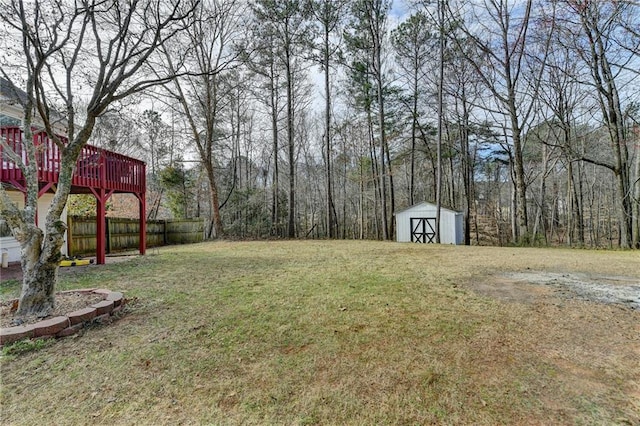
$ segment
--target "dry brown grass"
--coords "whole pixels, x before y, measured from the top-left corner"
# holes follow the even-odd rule
[[[502,272],[532,271],[622,275],[638,278],[640,262],[638,252],[435,246],[372,242],[288,242],[201,243],[164,250],[159,254],[89,271],[85,277],[65,277],[64,288],[101,286],[124,291],[129,298],[138,298],[126,316],[110,326],[91,329],[80,337],[62,340],[37,352],[2,359],[2,421],[7,424],[321,424],[640,424],[640,312],[623,307],[583,301],[533,285],[521,297],[502,297],[482,290],[500,281]]]

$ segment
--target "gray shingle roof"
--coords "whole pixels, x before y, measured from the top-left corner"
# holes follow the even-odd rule
[[[23,102],[26,100],[27,95],[24,91],[17,87],[8,80],[0,76],[0,95],[9,99],[18,101]]]

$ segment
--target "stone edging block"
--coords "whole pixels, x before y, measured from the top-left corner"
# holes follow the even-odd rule
[[[113,301],[114,303],[114,307],[117,307],[121,305],[124,299],[124,297],[123,293],[119,292],[111,292],[106,296],[105,300],[108,301]]]
[[[40,337],[54,335],[58,333],[63,330],[69,326],[69,318],[66,316],[58,316],[53,318],[44,320],[34,324],[34,337]]]
[[[97,313],[97,309],[93,307],[88,307],[83,309],[82,309],[69,313],[68,316],[71,326],[81,323],[89,321],[96,317]]]
[[[91,307],[96,309],[96,315],[98,316],[109,313],[113,310],[114,306],[114,302],[112,301],[102,300],[104,301],[96,303],[92,305],[91,306]]]
[[[4,328],[0,328],[0,347],[21,340],[31,338],[42,338],[65,337],[74,334],[83,328],[87,324],[99,318],[103,322],[111,316],[121,311],[125,301],[123,293],[119,292],[114,292],[104,289],[79,289],[77,290],[68,290],[60,293],[78,293],[87,294],[94,293],[103,296],[103,301],[94,304],[89,307],[72,312],[64,316],[53,317],[31,325]]]
[[[26,326],[19,326],[1,329],[0,330],[0,346],[7,344],[12,343],[16,341],[33,337],[34,331],[33,325],[28,325]]]

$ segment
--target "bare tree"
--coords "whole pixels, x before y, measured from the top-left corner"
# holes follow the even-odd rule
[[[438,69],[437,92],[437,113],[438,117],[437,132],[437,167],[436,190],[436,218],[435,222],[436,234],[436,243],[441,243],[441,224],[442,184],[442,149],[444,126],[444,80],[445,58],[445,37],[444,33],[445,17],[445,4],[443,0],[438,0],[437,4],[438,40]]]
[[[614,174],[617,182],[618,218],[620,229],[620,247],[629,248],[633,246],[633,217],[634,213],[631,177],[632,167],[629,149],[630,133],[626,121],[628,116],[623,109],[623,101],[620,86],[628,85],[630,69],[638,66],[637,52],[620,43],[616,34],[625,26],[620,22],[629,22],[624,19],[628,14],[638,13],[638,7],[629,2],[605,1],[598,2],[581,0],[567,0],[559,2],[565,7],[562,16],[562,23],[568,41],[578,54],[588,70],[590,79],[589,85],[594,88],[595,99],[599,107],[602,123],[606,127],[611,145],[613,157],[612,161],[599,159],[589,154],[582,156],[582,160],[607,168]],[[634,76],[637,78],[637,67]]]
[[[21,168],[26,180],[26,201],[23,210],[11,201],[4,188],[0,188],[0,212],[10,226],[22,250],[23,281],[18,311],[20,315],[33,314],[45,317],[54,306],[54,292],[65,229],[65,225],[60,218],[70,192],[72,178],[78,157],[93,132],[97,118],[112,106],[123,102],[135,94],[156,85],[168,82],[174,77],[174,73],[158,74],[149,71],[157,61],[156,53],[160,47],[184,29],[192,9],[180,1],[136,0],[125,2],[79,1],[43,1],[25,2],[13,0],[4,3],[0,15],[3,24],[1,37],[7,44],[17,46],[4,57],[0,66],[0,74],[11,82],[11,86],[20,100],[24,114],[23,118],[25,162],[2,140],[3,152]],[[32,129],[35,124],[41,125],[62,154],[58,181],[52,203],[46,214],[44,233],[36,225],[36,212],[39,187],[37,165]],[[60,135],[60,126],[66,127],[68,143]],[[80,112],[77,106],[79,97],[87,97]]]
[[[496,106],[486,105],[487,112],[504,116],[504,125],[505,136],[512,160],[515,189],[515,218],[514,237],[519,243],[527,238],[529,230],[526,193],[527,189],[523,156],[523,136],[532,117],[538,94],[540,75],[544,67],[535,70],[527,69],[527,58],[532,48],[536,46],[530,36],[530,24],[533,20],[533,1],[520,2],[508,0],[485,0],[480,4],[472,4],[456,9],[449,8],[450,18],[460,22],[460,31],[464,34],[463,38],[453,37],[452,42],[457,44],[461,53],[466,54],[466,58],[476,71],[481,80],[492,94]],[[462,40],[474,43],[475,50],[463,49]],[[470,56],[469,52],[478,52],[479,56]]]
[[[389,0],[358,0],[351,5],[352,11],[351,33],[349,35],[348,40],[354,50],[364,51],[369,57],[365,68],[367,76],[373,79],[377,109],[379,152],[379,183],[381,206],[380,204],[382,239],[387,240],[393,236],[393,224],[390,225],[389,217],[393,215],[394,206],[393,185],[392,175],[389,170],[391,165],[387,137],[385,106],[385,84],[384,55],[387,25],[387,16],[390,5]],[[391,215],[389,211],[387,189],[390,193]]]
[[[316,49],[320,52],[315,61],[320,63],[324,73],[325,99],[324,124],[325,128],[324,137],[325,176],[326,182],[326,203],[325,210],[326,218],[327,236],[334,239],[337,235],[337,218],[333,198],[332,155],[333,157],[331,130],[331,89],[330,74],[332,66],[331,57],[338,52],[339,45],[332,42],[332,38],[339,29],[339,25],[343,20],[342,15],[347,4],[346,0],[310,0],[310,7],[312,15],[319,26],[320,42]]]
[[[408,94],[405,104],[410,113],[411,126],[410,131],[410,164],[408,193],[409,205],[414,205],[415,185],[416,147],[420,136],[421,116],[420,108],[424,98],[429,95],[430,91],[424,89],[428,82],[425,76],[427,66],[432,63],[432,53],[437,39],[433,31],[434,27],[433,23],[425,13],[417,12],[391,32],[391,38],[396,54],[401,81],[404,80]]]
[[[278,59],[278,47],[274,40],[276,36],[267,29],[257,26],[251,33],[251,39],[246,43],[245,52],[245,64],[253,75],[254,86],[250,88],[254,97],[266,106],[268,110],[271,139],[271,154],[268,169],[272,169],[271,178],[271,219],[270,234],[281,236],[280,187],[280,141],[279,124],[281,113],[281,92],[280,63]]]
[[[221,110],[223,97],[221,81],[225,72],[238,64],[240,52],[232,43],[240,37],[241,25],[246,9],[239,0],[205,0],[197,5],[193,26],[183,33],[183,38],[178,40],[178,46],[164,46],[167,69],[175,73],[177,66],[173,58],[173,51],[186,45],[190,46],[184,57],[184,66],[189,70],[188,74],[174,80],[172,85],[164,86],[170,97],[180,106],[180,113],[185,117],[189,131],[209,184],[211,219],[208,236],[220,237],[224,231],[220,210],[219,182],[216,170],[217,150],[225,136]]]
[[[464,59],[464,55],[457,53],[458,46],[450,43],[449,48],[446,78],[445,85],[446,93],[451,103],[452,125],[453,129],[449,132],[449,136],[457,139],[460,159],[460,173],[462,177],[462,187],[463,191],[461,203],[465,211],[464,219],[465,223],[465,244],[471,244],[471,231],[472,219],[476,232],[476,241],[478,236],[477,229],[477,219],[475,183],[475,171],[478,160],[478,150],[482,144],[479,136],[481,126],[475,124],[473,115],[478,106],[478,100],[482,94],[482,87],[472,66]],[[462,43],[463,48],[470,50],[474,48],[472,44]],[[467,57],[473,53],[467,53]]]
[[[173,130],[163,121],[161,114],[157,111],[150,109],[136,115],[137,121],[137,128],[140,133],[138,141],[138,150],[144,152],[147,163],[151,165],[150,170],[147,168],[147,191],[152,196],[150,204],[147,209],[147,219],[156,219],[159,211],[164,193],[164,189],[160,184],[160,173],[163,166],[172,166],[173,155],[171,155],[174,150],[179,150],[174,144]],[[120,125],[122,128],[122,121]]]
[[[575,242],[583,246],[585,242],[584,215],[584,205],[580,179],[582,163],[576,160],[576,153],[581,152],[576,145],[577,136],[575,126],[578,105],[584,105],[586,95],[584,91],[580,90],[578,57],[573,49],[566,45],[566,40],[560,31],[556,31],[552,36],[552,48],[549,54],[544,58],[540,58],[541,62],[546,60],[546,66],[539,98],[547,113],[548,124],[545,129],[549,135],[541,140],[541,142],[561,150],[566,164],[568,209],[567,225],[568,231],[567,243],[571,246]]]
[[[296,237],[295,218],[295,128],[295,99],[296,83],[300,81],[302,51],[308,46],[309,32],[305,6],[301,0],[284,0],[280,1],[268,0],[254,0],[253,9],[258,25],[262,26],[265,34],[274,44],[276,48],[276,56],[283,68],[286,87],[286,122],[287,136],[289,184],[288,217],[287,235],[290,239]]]

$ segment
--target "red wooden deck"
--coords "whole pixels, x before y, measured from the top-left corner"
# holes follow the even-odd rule
[[[105,264],[105,213],[106,202],[113,193],[132,193],[138,198],[140,210],[140,253],[144,254],[146,246],[145,238],[146,230],[145,212],[146,166],[144,162],[127,156],[86,144],[80,154],[72,180],[71,194],[93,194],[97,200],[97,263]],[[34,137],[38,167],[39,195],[51,191],[58,182],[61,159],[61,150],[44,132],[35,132]],[[21,169],[4,154],[2,146],[0,144],[0,157],[2,164],[0,175],[2,183],[8,183],[18,191],[26,192],[26,183]],[[26,153],[22,146],[23,131],[18,127],[0,127],[0,135],[19,157],[26,163]]]
[[[86,145],[81,152],[72,181],[71,193],[93,193],[92,189],[102,189],[119,193],[144,193],[146,188],[145,175],[146,171],[144,162],[127,156],[89,145]],[[43,131],[34,134],[35,143],[37,147],[38,177],[41,188],[50,187],[58,182],[59,168],[61,157],[60,149],[47,136]],[[25,180],[21,170],[16,164],[3,156],[3,149],[0,145],[0,156],[2,160],[1,181],[13,185],[17,190],[25,191]],[[2,127],[0,131],[0,137],[4,138],[17,155],[21,157],[26,163],[26,153],[23,149],[22,142],[23,131],[18,127]]]

